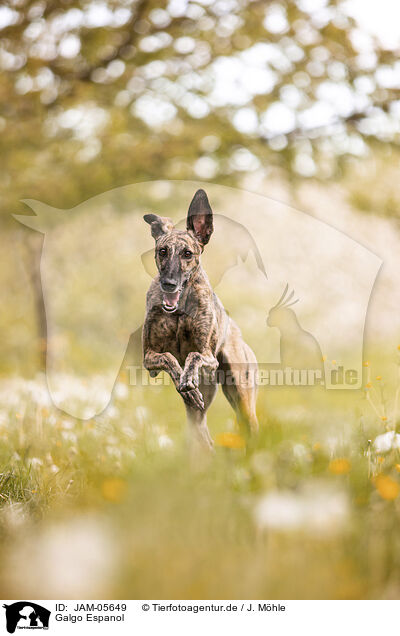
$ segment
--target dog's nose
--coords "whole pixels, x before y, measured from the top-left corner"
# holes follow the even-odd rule
[[[162,286],[165,291],[170,292],[174,291],[178,285],[178,282],[172,279],[166,279],[162,281]]]

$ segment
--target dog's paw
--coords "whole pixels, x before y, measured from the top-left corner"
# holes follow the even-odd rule
[[[203,397],[200,391],[196,388],[188,390],[179,391],[186,405],[197,410],[204,410],[204,402]]]
[[[192,391],[198,389],[198,381],[192,376],[182,376],[180,382],[178,389],[179,392],[182,393]]]

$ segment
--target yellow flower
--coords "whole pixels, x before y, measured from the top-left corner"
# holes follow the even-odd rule
[[[115,503],[120,501],[125,496],[127,489],[127,485],[125,481],[121,479],[117,478],[111,478],[104,481],[102,485],[102,494],[104,498],[108,501]]]
[[[380,381],[382,378],[379,374],[377,377],[376,375],[376,380]]]
[[[372,383],[370,382],[369,381],[366,385],[366,388],[371,388],[372,387]]]
[[[400,492],[400,487],[398,483],[390,477],[386,475],[381,474],[376,477],[375,481],[375,485],[378,492],[383,499],[391,501],[397,498]]]
[[[400,352],[400,345],[398,345],[397,348]]]
[[[317,443],[314,443],[313,447],[312,447],[314,451],[319,451],[321,448],[321,444],[319,442],[315,442]]]
[[[336,363],[336,360],[332,360],[332,364],[335,365],[336,365],[337,361]]]
[[[396,471],[400,473],[400,464],[398,463],[394,465],[396,466],[395,467]]]
[[[327,356],[325,355],[322,356],[322,360],[324,363],[327,359]]]
[[[240,435],[236,433],[227,432],[225,433],[221,433],[217,435],[215,441],[216,445],[227,448],[236,449],[241,449],[245,448],[246,444],[245,440]]]
[[[365,367],[369,367],[370,366],[370,362],[369,361],[365,361],[364,364]]]
[[[381,456],[377,457],[377,462],[379,463],[383,463],[385,460],[385,458]]]
[[[345,458],[339,458],[332,460],[329,464],[328,468],[331,473],[337,475],[345,474],[349,473],[350,469],[351,469],[351,465],[350,461]]]
[[[383,421],[387,421],[388,418],[386,416],[382,416],[381,419]]]

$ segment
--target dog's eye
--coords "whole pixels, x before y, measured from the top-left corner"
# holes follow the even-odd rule
[[[159,255],[163,257],[164,256],[167,254],[167,249],[165,248],[161,248],[159,251]]]
[[[184,253],[184,257],[187,259],[191,258],[193,255],[193,253],[189,250],[185,250]]]

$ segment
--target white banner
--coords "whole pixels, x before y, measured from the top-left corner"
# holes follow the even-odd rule
[[[11,601],[3,601],[2,632],[22,635],[18,630],[35,630],[58,634],[156,634],[173,633],[177,635],[203,636],[206,629],[212,634],[221,634],[229,630],[230,634],[243,634],[252,629],[254,634],[292,634],[303,633],[309,636],[336,636],[340,633],[361,633],[373,636],[397,622],[400,605],[400,601],[302,601],[298,600],[280,601],[256,600],[170,601],[138,600],[120,601],[61,601]]]

